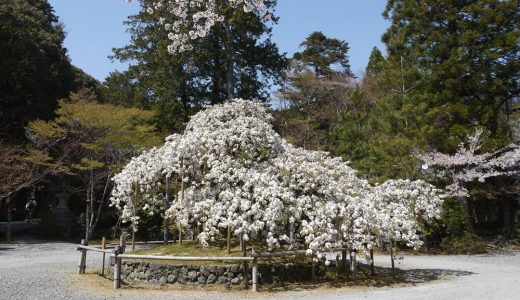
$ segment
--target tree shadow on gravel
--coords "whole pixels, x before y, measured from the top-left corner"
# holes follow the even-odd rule
[[[260,285],[263,291],[274,292],[296,291],[311,290],[327,288],[339,288],[362,289],[377,287],[396,287],[413,286],[439,280],[447,280],[462,276],[468,276],[474,274],[473,272],[459,270],[439,269],[412,269],[404,270],[396,268],[393,272],[391,268],[374,267],[375,275],[370,275],[370,265],[364,264],[358,264],[358,268],[356,278],[352,279],[351,272],[343,273],[338,276],[335,267],[331,268],[327,268],[325,275],[318,278],[313,282],[291,282],[265,283]]]

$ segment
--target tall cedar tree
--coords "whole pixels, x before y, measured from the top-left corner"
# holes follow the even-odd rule
[[[280,98],[285,105],[283,109],[275,111],[276,127],[281,134],[292,143],[303,148],[317,150],[331,150],[335,138],[331,133],[338,115],[346,110],[346,100],[352,89],[350,84],[351,76],[348,55],[349,48],[347,42],[326,36],[320,32],[312,32],[300,46],[303,51],[295,53],[291,61],[291,68],[288,73],[286,82],[280,91]]]
[[[477,0],[455,1],[426,1],[390,0],[383,15],[391,21],[391,26],[383,36],[388,52],[384,69],[371,81],[365,81],[362,91],[367,103],[362,106],[368,110],[362,115],[367,117],[361,120],[350,112],[343,116],[338,136],[341,142],[337,150],[365,175],[375,179],[414,177],[419,176],[418,164],[410,155],[412,151],[422,148],[432,148],[452,153],[468,133],[474,132],[475,126],[484,126],[490,133],[486,139],[484,151],[492,150],[509,142],[510,132],[507,120],[511,105],[518,95],[520,78],[519,42],[519,13],[516,1],[485,1]],[[355,152],[344,145],[352,142],[352,138],[360,135],[366,137]],[[361,125],[361,132],[355,132],[351,126],[356,123]],[[369,66],[377,63],[371,60]]]
[[[158,21],[161,16],[165,18],[166,22],[173,23],[171,14],[157,12],[152,15],[146,12],[146,8],[154,1],[144,0],[140,2],[142,9],[138,14],[130,17],[126,24],[132,37],[132,43],[122,48],[114,49],[114,58],[124,61],[136,62],[127,73],[113,73],[106,81],[104,94],[132,97],[126,100],[127,105],[133,105],[154,107],[158,111],[157,124],[159,129],[165,131],[180,131],[188,117],[203,105],[220,103],[229,98],[228,81],[232,87],[232,96],[260,101],[266,101],[269,97],[270,86],[279,83],[287,67],[287,61],[283,55],[279,54],[277,46],[271,41],[271,29],[268,22],[251,13],[245,13],[241,10],[231,8],[228,2],[221,8],[228,21],[214,25],[207,37],[196,40],[193,50],[173,55],[167,52],[168,33]],[[276,1],[267,1],[266,5],[270,8],[275,7]],[[112,101],[112,97],[104,97],[106,101]]]

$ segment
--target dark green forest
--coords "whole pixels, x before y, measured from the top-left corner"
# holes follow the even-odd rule
[[[349,42],[318,32],[310,32],[291,58],[280,52],[271,35],[278,17],[269,22],[253,14],[231,9],[222,12],[229,22],[213,26],[207,36],[196,40],[193,50],[171,55],[167,50],[169,39],[156,14],[146,13],[150,0],[141,0],[141,12],[128,18],[124,25],[131,35],[131,44],[113,50],[112,59],[135,62],[127,71],[111,73],[102,83],[73,65],[63,44],[65,37],[64,26],[47,0],[2,0],[0,6],[0,222],[24,218],[18,213],[32,194],[41,203],[35,216],[53,227],[48,212],[57,194],[67,194],[69,208],[87,229],[87,237],[112,231],[118,217],[108,206],[109,178],[142,149],[159,144],[165,136],[182,131],[190,116],[207,106],[239,98],[261,102],[270,107],[276,131],[293,144],[306,149],[327,151],[350,162],[360,175],[373,183],[389,179],[422,179],[441,186],[446,183],[425,175],[414,153],[435,151],[453,155],[475,130],[483,129],[481,153],[492,153],[520,140],[520,10],[517,0],[389,0],[382,14],[391,24],[381,37],[386,49],[373,48],[364,74],[353,74],[349,61]],[[485,242],[520,243],[520,210],[519,179],[516,175],[496,177],[467,185],[470,195],[463,204],[458,198],[445,200],[442,220],[425,226],[426,248],[458,253],[485,252]],[[148,220],[158,232],[139,232],[148,238],[160,232],[160,221]],[[268,9],[275,8],[277,0],[267,1]]]

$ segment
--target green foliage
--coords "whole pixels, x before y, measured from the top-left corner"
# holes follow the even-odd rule
[[[102,101],[109,103],[114,103],[153,109],[156,113],[156,125],[160,131],[171,132],[181,131],[188,118],[204,105],[220,103],[229,98],[228,85],[232,86],[234,97],[263,101],[268,99],[271,85],[279,84],[287,65],[287,59],[280,54],[277,47],[271,40],[271,29],[268,23],[253,14],[249,14],[224,4],[219,12],[227,18],[225,24],[215,24],[207,37],[194,41],[194,50],[172,55],[166,50],[169,44],[168,33],[159,23],[159,18],[164,17],[166,23],[173,23],[171,14],[158,10],[153,16],[145,11],[153,1],[142,0],[140,13],[130,16],[126,24],[132,37],[131,44],[114,50],[114,58],[124,61],[135,62],[126,73],[112,73],[105,81],[102,94]],[[266,1],[267,8],[273,8],[277,1]]]
[[[275,127],[282,136],[295,145],[306,149],[319,150],[331,150],[335,140],[332,130],[340,112],[347,110],[345,100],[351,91],[351,75],[348,58],[348,44],[344,41],[327,37],[320,32],[313,32],[301,45],[303,51],[294,54],[290,70],[287,75],[287,81],[280,91],[280,96],[287,105],[283,110],[274,111],[276,122]]]
[[[465,214],[463,204],[456,199],[450,198],[444,201],[442,211],[441,218],[444,231],[448,236],[462,236],[466,231],[465,218]]]
[[[91,94],[96,94],[99,82],[78,68],[71,65],[66,50],[63,46],[65,35],[62,24],[47,0],[2,0],[0,4],[0,92],[0,136],[17,139],[24,139],[24,126],[29,121],[37,119],[50,119],[57,105],[57,100],[68,96],[71,91],[89,90]]]
[[[384,70],[386,61],[383,55],[380,50],[376,47],[375,46],[372,50],[371,55],[370,53],[369,61],[365,70],[366,76],[376,76]]]
[[[0,92],[0,127],[5,134],[18,138],[23,137],[23,124],[36,118],[49,118],[55,109],[58,98],[67,96],[73,85],[74,75],[62,44],[65,36],[62,26],[47,0],[2,0],[0,4]]]
[[[486,252],[486,246],[482,239],[473,233],[465,232],[458,236],[450,236],[444,239],[441,244],[441,248],[448,253],[453,254],[477,254]]]
[[[387,46],[388,55],[385,59],[377,49],[373,50],[367,70],[367,75],[359,88],[362,95],[350,100],[362,111],[347,111],[342,117],[336,133],[340,141],[335,151],[350,161],[366,176],[375,180],[383,180],[389,178],[415,178],[420,176],[419,167],[411,155],[415,151],[435,149],[443,152],[452,153],[469,133],[474,132],[475,128],[484,126],[488,130],[482,151],[492,151],[509,143],[511,131],[507,121],[512,103],[520,90],[520,50],[518,25],[520,18],[515,1],[492,1],[468,0],[455,2],[447,0],[432,1],[389,0],[384,15],[392,23],[382,39]],[[360,142],[355,139],[363,136]],[[501,28],[496,31],[489,28]]]
[[[309,35],[305,41],[299,45],[305,49],[301,52],[296,52],[293,57],[293,60],[305,66],[312,68],[314,73],[320,76],[328,76],[337,72],[334,67],[340,67],[347,71],[350,71],[349,59],[347,54],[349,49],[347,42],[338,39],[326,37],[322,32],[314,32]]]
[[[39,120],[32,122],[28,125],[29,132],[33,135],[33,139],[41,143],[56,144],[63,146],[62,151],[69,151],[73,148],[75,153],[69,157],[71,166],[80,172],[97,169],[111,169],[137,152],[157,144],[160,140],[156,135],[154,126],[150,124],[154,116],[153,112],[132,108],[127,108],[106,104],[99,104],[85,101],[74,93],[69,100],[60,100],[56,119],[48,122]]]
[[[513,228],[512,237],[511,236],[511,241],[516,244],[520,244],[520,224],[518,223],[517,222]]]

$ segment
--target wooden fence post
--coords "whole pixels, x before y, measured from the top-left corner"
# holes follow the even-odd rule
[[[86,258],[87,250],[85,249],[80,249],[80,256],[78,266],[78,274],[83,274],[85,273],[86,265]],[[84,239],[81,240],[81,245],[86,246],[87,244],[86,240]]]
[[[106,253],[104,252],[103,252],[102,257],[103,257],[101,274],[102,276],[104,275],[105,267],[105,257]],[[106,238],[104,237],[102,237],[101,249],[105,250],[106,246]]]
[[[254,292],[258,292],[258,255],[256,254],[254,249],[253,248],[252,253],[254,259],[252,263],[252,291]]]
[[[121,286],[121,258],[117,256],[123,252],[121,251],[123,251],[121,246],[116,246],[115,252],[114,253],[115,257],[114,264],[113,281],[113,285],[114,289],[119,289]]]
[[[122,251],[119,253],[124,253],[126,248],[126,240],[128,236],[128,234],[126,231],[122,233],[120,237],[120,247],[121,247],[120,251]]]

